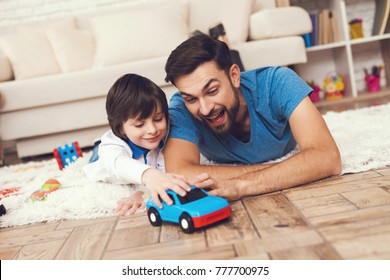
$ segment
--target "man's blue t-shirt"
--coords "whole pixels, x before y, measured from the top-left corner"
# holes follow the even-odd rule
[[[297,106],[312,90],[305,81],[298,77],[294,71],[283,67],[266,67],[241,73],[241,81],[240,90],[244,97],[248,108],[250,120],[250,141],[242,142],[230,134],[222,135],[217,135],[209,128],[193,117],[186,108],[185,104],[179,93],[174,94],[169,105],[171,124],[169,138],[177,138],[189,141],[197,145],[200,151],[206,158],[222,163],[232,163],[255,164],[278,158],[285,155],[296,147],[296,142],[292,134],[288,121],[289,117]]]

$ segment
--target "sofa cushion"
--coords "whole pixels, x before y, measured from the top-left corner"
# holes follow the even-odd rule
[[[38,31],[36,32],[23,32],[12,35],[5,36],[0,38],[0,44],[4,52],[11,62],[15,78],[16,79],[24,79],[53,74],[60,72],[60,69],[50,44],[44,32],[42,31]]]
[[[252,9],[252,0],[216,0],[212,1],[208,0],[191,0],[190,4],[189,25],[191,33],[192,31],[199,30],[206,34],[208,34],[209,27],[219,22],[223,24],[230,43],[234,44],[246,41],[248,36],[249,17]]]
[[[11,80],[13,77],[13,72],[11,64],[7,56],[4,55],[0,49],[0,82]]]
[[[288,36],[299,35],[311,32],[312,26],[310,18],[307,12],[303,9],[299,7],[282,7],[275,9],[267,9],[261,10],[251,15],[250,20],[250,29],[249,31],[251,40],[258,40]]]
[[[289,65],[290,64],[305,63],[307,60],[303,38],[300,36],[291,36],[289,37],[273,38],[273,39],[253,41],[235,45],[234,48],[239,51],[242,62],[245,66],[245,70],[252,70],[260,67],[269,66]]]
[[[4,82],[0,84],[0,90],[2,93],[5,101],[4,106],[0,108],[0,114],[37,107],[48,106],[59,103],[64,103],[86,99],[91,99],[102,96],[105,97],[109,89],[118,78],[123,75],[129,73],[136,73],[144,76],[150,79],[160,86],[168,85],[164,80],[165,75],[164,66],[168,56],[120,64],[102,68],[94,68],[85,70],[40,77],[33,79],[22,80],[17,82],[13,81]]]
[[[52,29],[45,32],[50,42],[62,72],[68,72],[86,69],[91,67],[94,59],[95,51],[95,45],[93,35],[91,32],[82,30],[72,29],[66,29],[62,30]]]
[[[120,13],[92,18],[91,23],[92,29],[95,36],[96,48],[95,66],[104,66],[167,55],[179,44],[183,41],[188,38],[188,30],[187,21],[188,5],[187,1],[171,0],[167,1],[151,2],[138,4],[134,4],[130,10]]]

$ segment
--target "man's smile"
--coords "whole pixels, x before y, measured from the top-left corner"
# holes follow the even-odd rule
[[[220,111],[214,112],[210,115],[206,117],[203,117],[211,126],[216,127],[223,125],[225,121],[226,115],[226,110],[222,109]]]

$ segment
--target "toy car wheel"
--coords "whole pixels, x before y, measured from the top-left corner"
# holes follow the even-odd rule
[[[154,208],[150,208],[148,211],[148,216],[150,223],[154,226],[161,226],[162,222],[161,216],[160,215],[158,211]]]
[[[192,218],[186,213],[183,213],[179,218],[179,222],[180,228],[181,228],[183,232],[187,233],[191,233],[195,230]]]

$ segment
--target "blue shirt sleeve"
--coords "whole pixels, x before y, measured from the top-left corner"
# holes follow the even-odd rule
[[[200,142],[200,135],[198,132],[197,127],[192,117],[189,112],[186,108],[183,100],[179,93],[175,93],[172,97],[169,104],[170,123],[170,127],[169,138],[176,138],[188,141],[198,146]]]
[[[279,120],[285,119],[289,119],[292,113],[299,104],[313,89],[292,70],[288,68],[284,67],[278,67],[273,69],[274,73],[273,72],[270,88],[271,89],[270,96],[270,104],[275,115]]]

